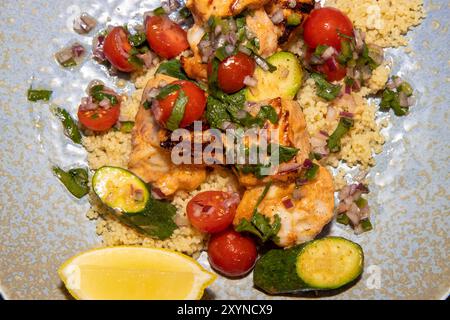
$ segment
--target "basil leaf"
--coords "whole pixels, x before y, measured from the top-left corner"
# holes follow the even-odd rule
[[[311,76],[314,80],[316,84],[317,88],[316,95],[328,101],[331,101],[335,99],[339,94],[341,90],[341,86],[339,85],[334,85],[325,80],[324,76],[320,74],[315,73],[311,74]]]
[[[349,131],[352,126],[353,128],[354,121],[351,119],[345,118],[341,118],[337,128],[329,138],[327,142],[327,145],[331,153],[339,152],[341,149],[341,140],[344,135]]]
[[[179,79],[184,80],[188,80],[187,76],[182,69],[181,63],[178,59],[174,59],[161,63],[156,72],[156,74],[163,74]]]
[[[52,170],[56,177],[62,182],[69,192],[77,198],[80,199],[86,195],[89,191],[88,180],[88,171],[85,169],[72,169],[67,172],[58,167],[53,167]]]
[[[53,92],[49,90],[35,90],[30,87],[30,88],[27,93],[27,95],[28,101],[35,102],[42,100],[45,101],[49,101]]]
[[[221,129],[225,122],[231,122],[231,117],[227,110],[226,105],[217,99],[212,96],[208,96],[207,103],[206,118],[209,124],[212,128],[216,128]]]
[[[146,39],[146,34],[144,33],[139,32],[133,35],[129,35],[128,38],[130,42],[133,47],[138,47],[145,43]]]
[[[173,219],[177,211],[175,206],[168,202],[157,200],[151,197],[147,206],[143,212],[136,214],[131,214],[125,213],[121,215],[117,215],[122,222],[135,228],[139,231],[149,236],[159,238],[157,239],[164,240],[170,238],[175,230],[178,228]]]
[[[74,143],[81,144],[81,140],[82,138],[78,126],[75,121],[66,110],[58,107],[57,107],[52,110],[52,111],[60,120],[62,123],[64,128],[64,132],[66,136],[70,138]]]
[[[169,84],[162,88],[161,89],[159,93],[156,97],[157,100],[162,100],[174,92],[180,90],[181,88],[181,86],[177,84]]]
[[[298,153],[299,149],[291,147],[289,147],[281,145],[274,144],[270,144],[269,146],[269,150],[271,153],[274,148],[278,148],[279,150],[279,162],[282,163],[288,162],[294,158]]]
[[[179,126],[184,116],[185,112],[185,108],[188,102],[188,98],[184,91],[180,89],[179,94],[177,100],[176,100],[170,116],[166,124],[166,126],[169,130],[173,131],[179,128]]]

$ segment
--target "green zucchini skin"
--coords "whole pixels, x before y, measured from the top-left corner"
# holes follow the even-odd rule
[[[271,64],[277,68],[277,70],[273,72],[265,71],[260,68],[256,69],[254,77],[257,79],[258,83],[256,87],[247,90],[246,95],[246,100],[256,102],[278,98],[289,99],[293,99],[301,87],[303,79],[303,71],[300,63],[295,55],[289,52],[280,51],[274,54],[266,60]]]
[[[92,182],[93,190],[103,203],[112,209],[123,213],[134,214],[144,211],[150,199],[150,193],[145,182],[129,171],[125,169],[116,167],[105,166],[98,169],[94,175]],[[136,200],[132,198],[131,189],[132,185],[136,191],[138,188],[142,194],[142,200]]]
[[[332,290],[340,288],[356,280],[362,274],[364,262],[364,257],[362,249],[359,245],[349,240],[339,237],[327,237],[322,239],[314,240],[286,250],[280,249],[275,249],[270,251],[261,257],[256,264],[253,275],[253,279],[255,286],[270,294],[296,293],[320,290]],[[310,281],[314,274],[314,270],[307,268],[300,270],[298,266],[305,254],[311,255],[311,250],[324,249],[324,246],[330,246],[335,250],[344,250],[351,249],[352,258],[351,272],[347,274],[330,275],[332,280],[336,279],[338,280],[325,283],[318,281]],[[328,266],[332,269],[335,264],[331,264]],[[313,260],[310,264],[314,264]]]

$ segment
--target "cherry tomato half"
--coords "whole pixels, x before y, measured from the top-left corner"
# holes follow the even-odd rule
[[[345,38],[340,36],[339,33],[349,36],[353,36],[353,25],[349,18],[343,13],[337,9],[327,7],[313,10],[310,15],[306,20],[304,24],[304,38],[305,42],[309,47],[314,49],[319,45],[326,45],[334,47],[338,52],[341,48],[341,40],[345,40]]]
[[[129,52],[131,51],[132,47],[128,40],[128,36],[126,30],[122,27],[114,27],[108,34],[105,38],[103,48],[105,56],[110,63],[118,70],[124,72],[131,72],[136,70],[136,67],[128,61]]]
[[[231,229],[228,229],[220,233],[213,234],[209,242],[208,251],[209,260],[212,267],[224,275],[231,277],[237,277],[242,276],[251,271],[255,264],[257,257],[257,250],[253,239],[243,235]]]
[[[245,87],[244,80],[247,76],[253,76],[255,69],[255,60],[243,53],[240,52],[235,55],[231,56],[224,60],[219,64],[218,71],[218,83],[221,90],[229,94],[237,92]],[[210,76],[212,73],[212,65],[210,62],[208,65],[208,72]]]
[[[171,59],[177,56],[182,52],[189,48],[189,44],[187,40],[187,33],[177,24],[165,16],[152,16],[147,18],[146,23],[146,36],[151,48],[160,56],[167,59]]]
[[[188,101],[185,107],[185,111],[184,116],[180,124],[180,129],[191,125],[195,121],[201,119],[206,107],[206,95],[204,91],[194,83],[189,81],[180,80],[172,83],[173,84],[179,84],[188,98]],[[153,113],[155,118],[161,126],[165,126],[165,125],[171,114],[175,103],[179,95],[179,90],[177,90],[168,95],[165,99],[159,101],[157,109],[152,108]]]
[[[219,191],[206,191],[198,194],[191,199],[187,206],[187,215],[192,225],[201,232],[210,233],[216,233],[224,230],[230,226],[234,218],[239,201],[239,196],[235,200],[232,194]]]
[[[114,126],[117,122],[119,118],[120,114],[120,104],[117,104],[108,109],[100,108],[93,110],[78,110],[78,116],[79,120],[83,126],[93,131],[99,132],[108,130]]]
[[[314,70],[325,75],[327,80],[331,82],[336,81],[340,81],[346,76],[347,72],[347,68],[336,61],[336,57],[332,57],[323,64],[321,65],[315,65],[311,66]],[[315,50],[310,48],[309,47],[304,58],[308,62],[310,61]],[[329,60],[334,58],[334,61]]]

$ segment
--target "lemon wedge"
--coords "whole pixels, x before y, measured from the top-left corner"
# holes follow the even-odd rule
[[[201,298],[205,288],[211,284],[216,279],[215,275],[207,271],[195,260],[185,255],[169,250],[141,247],[119,246],[91,250],[80,254],[68,260],[59,268],[58,273],[68,290],[74,298],[84,300],[192,300]]]

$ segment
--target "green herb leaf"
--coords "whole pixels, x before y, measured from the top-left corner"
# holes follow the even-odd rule
[[[345,118],[341,118],[337,128],[329,138],[327,143],[328,149],[329,147],[330,152],[335,153],[340,151],[341,149],[341,140],[344,135],[353,127],[354,123],[355,122],[351,119]]]
[[[90,89],[90,93],[92,97],[95,102],[101,102],[102,100],[107,99],[110,101],[111,105],[114,105],[118,104],[118,100],[116,96],[108,93],[103,92],[104,88],[104,85],[98,85],[94,86]]]
[[[184,91],[182,90],[181,89],[173,107],[172,112],[166,124],[167,129],[173,131],[179,128],[179,126],[184,116],[185,112],[185,108],[188,102],[188,98]]]
[[[373,227],[370,220],[368,219],[366,219],[361,221],[361,226],[364,232],[372,231]]]
[[[289,147],[281,145],[271,144],[270,147],[271,150],[274,150],[271,148],[279,148],[279,162],[282,163],[288,162],[291,160],[298,154],[299,150],[299,149],[291,147]]]
[[[183,70],[180,61],[176,59],[174,59],[161,63],[156,72],[156,74],[163,74],[179,79],[184,80],[188,80],[187,76]]]
[[[164,15],[166,14],[165,10],[163,9],[165,8],[159,7],[153,10],[153,14],[157,16]]]
[[[52,170],[55,175],[65,186],[69,192],[77,198],[80,199],[86,195],[89,191],[88,180],[88,170],[79,168],[77,169],[72,169],[66,172],[58,167],[53,167]]]
[[[275,214],[273,224],[271,224],[270,219],[264,216],[258,212],[258,208],[266,196],[271,187],[271,183],[268,183],[264,189],[257,202],[254,210],[252,218],[250,222],[246,219],[242,219],[239,224],[235,229],[238,232],[248,232],[253,234],[257,236],[263,243],[269,240],[277,241],[277,235],[281,227],[281,220],[279,216]]]
[[[64,67],[65,68],[69,68],[77,66],[77,63],[74,58],[70,58],[69,60],[65,61],[60,65]]]
[[[30,88],[27,93],[27,95],[28,101],[35,102],[43,100],[44,101],[49,101],[53,92],[49,90],[35,90],[30,87]]]
[[[339,94],[341,90],[341,86],[339,85],[334,85],[325,80],[324,76],[320,74],[314,73],[311,76],[315,82],[317,87],[317,89],[316,94],[320,97],[328,101],[331,101],[335,99]]]
[[[122,222],[135,228],[142,233],[151,237],[155,237],[161,240],[167,239],[171,237],[174,231],[178,228],[173,219],[176,213],[176,207],[168,202],[157,200],[151,197],[147,206],[143,212],[136,214],[131,214],[125,213],[117,217],[122,221]]]
[[[169,96],[171,94],[181,89],[181,86],[177,84],[169,84],[162,88],[161,89],[159,93],[156,97],[157,100],[162,100]]]
[[[350,220],[348,216],[344,213],[345,214],[339,214],[336,219],[336,220],[339,224],[348,225],[350,224]]]
[[[66,136],[70,138],[74,143],[81,144],[81,140],[82,138],[77,124],[75,121],[66,110],[58,107],[54,107],[52,111],[54,115],[58,117],[62,123],[64,128],[64,132]]]
[[[186,19],[192,15],[191,11],[186,7],[183,7],[183,8],[179,10],[179,14],[181,18]]]
[[[317,164],[313,164],[312,167],[307,170],[306,171],[304,175],[305,178],[310,181],[315,179],[319,170],[319,166]]]
[[[133,35],[129,34],[128,38],[130,42],[133,47],[138,47],[142,45],[146,42],[146,34],[142,32],[139,32]]]
[[[125,121],[127,122],[120,122],[120,132],[125,133],[131,133],[135,125],[135,122],[129,121]]]

